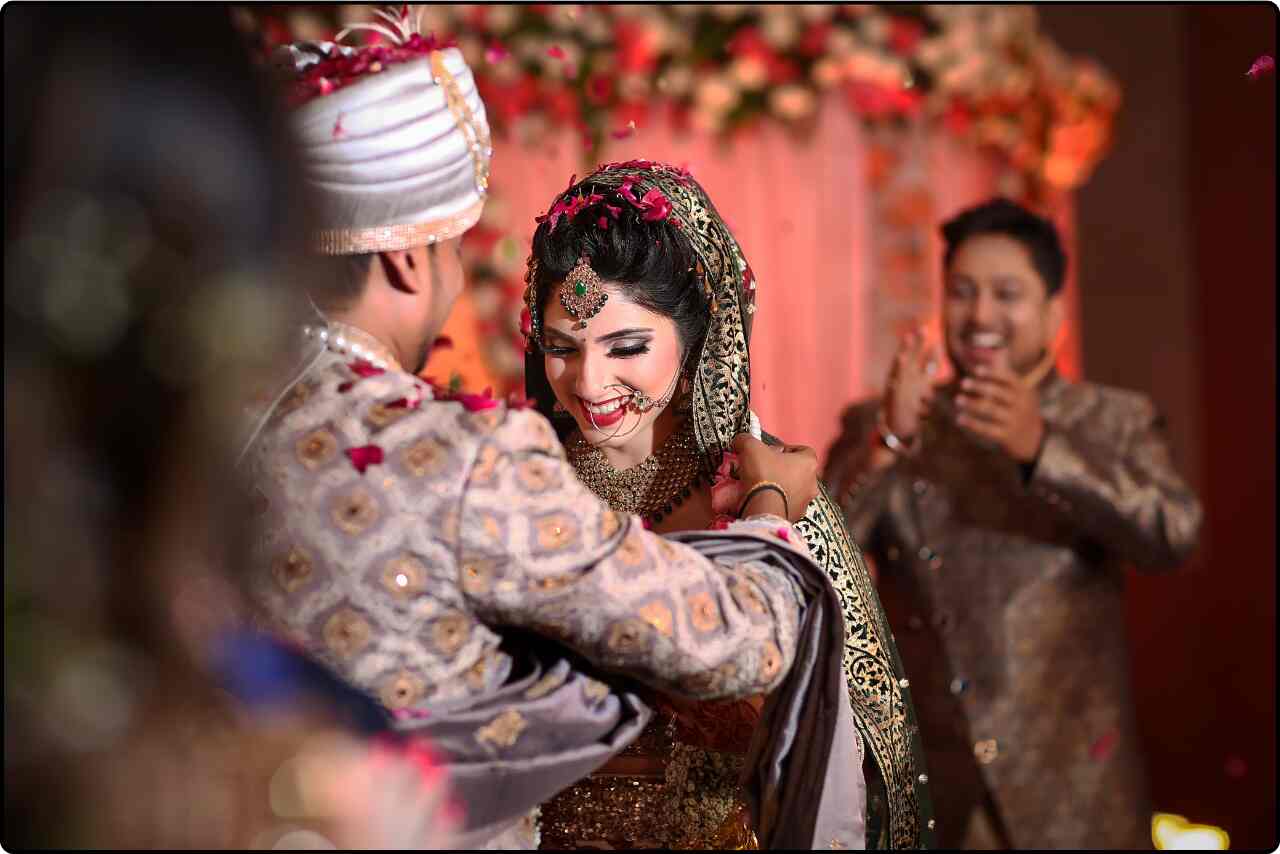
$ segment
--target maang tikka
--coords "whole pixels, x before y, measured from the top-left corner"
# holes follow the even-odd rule
[[[586,329],[587,320],[595,316],[603,307],[608,298],[598,275],[591,266],[588,257],[584,255],[579,258],[575,267],[571,269],[558,290],[560,302],[566,311],[577,320],[574,329]]]

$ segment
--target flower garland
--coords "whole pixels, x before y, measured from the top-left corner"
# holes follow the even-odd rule
[[[426,45],[433,35],[455,42],[473,69],[495,132],[534,141],[551,126],[571,125],[582,133],[584,163],[597,162],[610,139],[627,137],[650,122],[666,119],[681,127],[733,137],[769,120],[803,133],[813,126],[821,99],[833,95],[869,124],[927,121],[974,145],[997,152],[1025,175],[1032,191],[1071,189],[1083,183],[1105,151],[1120,98],[1115,82],[1093,62],[1069,57],[1038,31],[1035,8],[1027,5],[729,4],[699,5],[469,5],[411,6]],[[261,47],[270,49],[292,31],[299,38],[332,38],[343,23],[372,15],[366,6],[266,6],[238,12],[257,21]],[[350,79],[337,68],[315,71],[314,90]],[[364,63],[395,61],[406,46],[394,45]],[[368,26],[360,35],[373,44],[387,40]]]
[[[363,40],[368,49],[329,57],[308,69],[298,85],[297,98],[327,94],[359,76],[441,46],[457,44],[472,68],[494,133],[534,145],[550,130],[570,125],[580,133],[583,164],[598,163],[611,140],[624,138],[655,122],[732,139],[772,121],[802,136],[814,127],[822,100],[835,97],[871,127],[926,123],[998,157],[1015,170],[1031,200],[1080,186],[1107,150],[1120,97],[1116,83],[1095,63],[1067,55],[1039,31],[1033,5],[727,4],[527,4],[431,5],[380,15],[384,21],[413,19],[419,35],[373,23],[343,39],[349,45]],[[492,194],[483,221],[470,232],[463,249],[491,364],[514,385],[521,373],[521,331],[505,321],[520,309],[520,245],[496,226],[500,196]],[[333,40],[347,24],[379,15],[368,6],[259,5],[235,8],[235,18],[264,54],[293,39]],[[554,223],[593,202],[562,198],[546,216]],[[666,214],[659,199],[623,198],[655,220]]]

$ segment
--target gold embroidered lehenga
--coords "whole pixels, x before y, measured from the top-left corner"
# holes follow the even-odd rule
[[[759,704],[746,701],[691,705],[653,696],[658,714],[640,738],[604,769],[557,796],[542,807],[542,847],[552,849],[610,846],[617,848],[755,848],[738,783]],[[847,533],[841,513],[823,490],[797,525],[815,561],[826,569],[841,600],[846,626],[844,666],[858,739],[857,751],[846,760],[862,764],[866,785],[866,848],[931,848],[933,825],[921,744],[905,676],[883,611],[859,551]],[[694,369],[688,430],[692,432],[706,484],[736,435],[749,429],[749,342],[756,282],[738,245],[700,186],[682,170],[644,160],[602,167],[557,198],[557,205],[571,205],[575,197],[629,186],[636,199],[655,189],[670,202],[669,220],[692,244],[711,312],[710,325]],[[551,417],[554,401],[540,354],[533,346],[526,360],[526,393]],[[536,264],[531,256],[526,281],[526,303],[537,331]]]

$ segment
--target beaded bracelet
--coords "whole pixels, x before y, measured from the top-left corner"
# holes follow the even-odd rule
[[[743,499],[738,510],[738,517],[741,518],[745,509],[751,498],[759,492],[765,490],[773,490],[777,492],[783,500],[784,506],[784,516],[789,519],[789,501],[788,496],[784,488],[778,483],[771,481],[760,481],[754,485],[748,490]]]

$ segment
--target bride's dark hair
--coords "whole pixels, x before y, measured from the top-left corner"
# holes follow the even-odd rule
[[[709,324],[708,306],[697,279],[695,254],[688,240],[665,220],[645,221],[640,211],[619,197],[615,188],[585,182],[575,189],[575,195],[601,194],[605,199],[583,208],[571,217],[561,214],[553,228],[551,220],[540,223],[533,237],[532,254],[538,265],[535,280],[537,304],[544,314],[554,288],[561,283],[583,254],[588,255],[592,267],[602,280],[617,284],[625,296],[643,307],[674,320],[684,355],[700,347]]]

